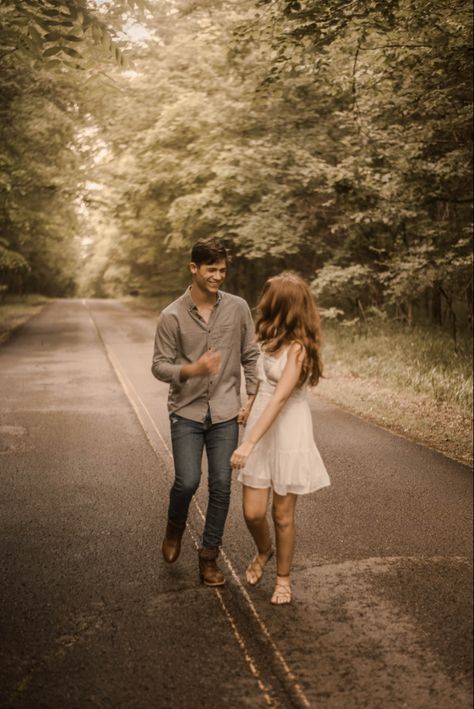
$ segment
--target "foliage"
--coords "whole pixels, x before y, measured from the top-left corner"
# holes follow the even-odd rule
[[[4,153],[0,167],[1,200],[8,248],[21,254],[42,277],[59,258],[53,244],[64,244],[50,215],[57,214],[69,233],[62,272],[71,273],[81,240],[80,292],[106,295],[135,292],[148,296],[179,292],[186,279],[185,264],[191,243],[205,234],[223,237],[235,256],[228,286],[254,302],[263,279],[282,268],[293,268],[309,279],[326,312],[351,322],[365,322],[373,316],[407,321],[429,318],[450,328],[456,341],[472,301],[470,144],[471,10],[463,0],[331,0],[325,4],[312,0],[162,0],[106,2],[95,7],[83,0],[45,0],[35,4],[9,0],[3,12],[15,51],[2,59],[7,71],[0,81],[0,90],[7,94],[8,140],[17,147]],[[122,70],[122,50],[131,46],[121,37],[132,12],[138,12],[148,40],[134,43],[134,70]],[[44,270],[33,247],[36,230],[50,247],[45,249]],[[26,135],[27,159],[20,158],[22,137]],[[24,61],[25,75],[18,78],[18,63]],[[12,130],[13,109],[20,118]],[[34,167],[29,182],[25,164]],[[31,26],[41,35],[33,40]]]
[[[2,252],[0,260],[0,281],[2,287],[17,292],[34,290],[49,294],[70,294],[74,293],[78,256],[79,223],[76,200],[84,184],[84,157],[78,150],[77,129],[84,116],[83,94],[87,91],[93,106],[94,92],[87,84],[112,52],[117,63],[124,64],[123,54],[110,38],[112,31],[100,17],[91,11],[86,0],[20,0],[8,0],[0,6],[2,52],[0,56],[0,88],[1,106],[0,147],[0,221]],[[125,7],[144,4],[130,1],[115,4]],[[94,47],[94,42],[102,46],[98,54]]]
[[[0,242],[0,271],[8,274],[20,271],[26,271],[30,270],[29,264],[24,257],[20,254],[7,248]]]
[[[92,11],[87,0],[3,0],[0,10],[0,42],[3,53],[1,60],[13,52],[16,59],[28,59],[48,69],[63,67],[81,68],[86,60],[82,47],[84,40],[91,39],[108,51],[121,66],[125,65],[126,59],[110,28],[97,13]],[[115,12],[119,9],[145,9],[145,0],[122,0],[115,4]]]
[[[436,3],[412,0],[406,2],[272,3],[274,45],[281,40],[283,30],[290,28],[288,43],[303,50],[296,66],[293,51],[289,61],[278,59],[270,85],[286,81],[284,71],[289,65],[300,76],[312,71],[311,57],[318,52],[318,75],[331,69],[323,58],[338,59],[340,108],[333,116],[332,132],[339,131],[340,139],[332,162],[325,171],[329,196],[323,206],[332,220],[331,231],[339,242],[329,257],[334,266],[369,265],[367,285],[373,303],[408,307],[430,292],[434,300],[443,293],[452,316],[454,300],[472,302],[471,241],[466,237],[471,219],[472,194],[469,145],[471,112],[469,92],[471,69],[470,9],[462,2]],[[331,288],[327,266],[319,272],[314,289]],[[372,289],[374,273],[378,275],[378,293]],[[336,278],[334,298],[338,299],[341,292]],[[347,286],[347,298],[353,286],[350,277]]]

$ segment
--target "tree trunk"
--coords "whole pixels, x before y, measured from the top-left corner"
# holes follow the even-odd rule
[[[467,286],[466,293],[468,313],[468,322],[471,332],[472,332],[474,328],[473,317],[473,287],[472,282]]]
[[[433,324],[442,325],[442,312],[441,293],[439,289],[439,286],[435,286],[432,291],[431,306],[431,319]]]
[[[457,319],[456,314],[453,307],[453,300],[452,295],[448,294],[440,285],[439,290],[443,296],[446,302],[447,310],[449,317],[451,321],[451,332],[454,342],[455,350],[456,352],[458,347],[457,338]]]

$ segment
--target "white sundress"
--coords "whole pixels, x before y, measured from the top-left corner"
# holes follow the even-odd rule
[[[329,485],[330,481],[326,468],[314,440],[311,414],[308,399],[308,385],[294,390],[270,428],[257,443],[248,458],[245,467],[239,471],[238,481],[253,488],[267,488],[272,487],[277,494],[284,495],[288,493],[307,494]],[[288,347],[277,359],[262,351],[257,363],[259,389],[246,426],[245,440],[273,394],[287,362]]]

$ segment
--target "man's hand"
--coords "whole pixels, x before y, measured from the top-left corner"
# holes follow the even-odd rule
[[[180,378],[182,382],[192,377],[209,376],[217,374],[221,365],[221,354],[219,351],[209,350],[202,355],[198,360],[191,364],[183,366],[180,372]]]
[[[238,414],[237,421],[239,425],[245,426],[247,422],[249,416],[255,399],[255,395],[253,395],[248,397],[247,401],[244,406],[242,406]]]
[[[196,365],[198,371],[197,376],[210,376],[218,373],[221,363],[221,354],[219,351],[209,350],[202,355],[194,364]]]

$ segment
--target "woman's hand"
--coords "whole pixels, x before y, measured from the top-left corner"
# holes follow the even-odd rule
[[[234,452],[231,457],[230,461],[231,465],[234,469],[239,469],[244,468],[249,455],[254,448],[254,444],[249,441],[244,441]]]

